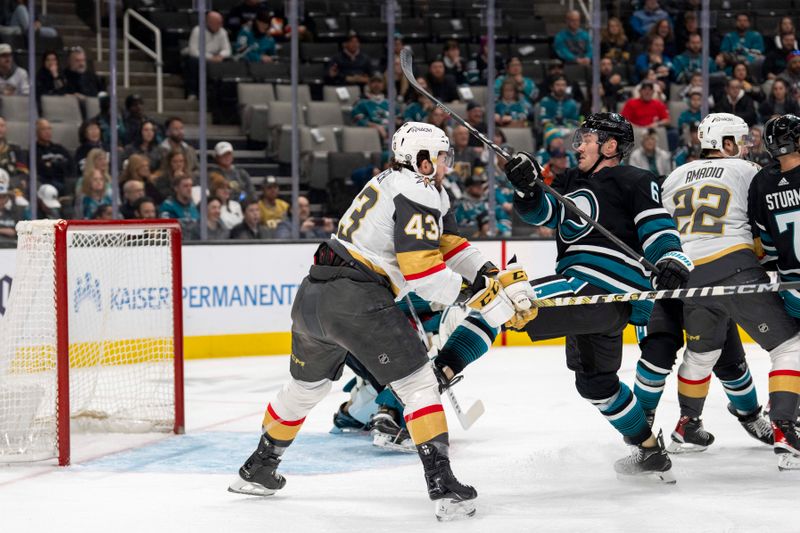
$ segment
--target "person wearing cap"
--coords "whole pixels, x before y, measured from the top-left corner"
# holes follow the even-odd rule
[[[28,73],[25,69],[16,65],[12,56],[12,49],[9,44],[3,43],[0,46],[0,95],[6,96],[15,95],[28,95],[30,91],[30,85]]]
[[[553,59],[547,64],[544,88],[547,92],[543,96],[551,95],[550,91],[554,80],[565,75],[565,63],[560,59]],[[579,104],[583,115],[588,112],[586,108],[591,105],[590,99],[585,98],[580,83],[576,80],[571,81],[567,80],[568,84],[566,93]]]
[[[38,208],[37,215],[39,219],[44,219],[57,220],[63,217],[61,211],[62,205],[58,198],[58,191],[54,186],[47,184],[42,184],[37,191],[37,204]]]
[[[360,48],[360,41],[355,31],[350,31],[341,46],[340,52],[330,60],[326,66],[326,73],[324,79],[325,84],[334,85],[359,84],[365,84],[369,81],[369,77],[374,70],[371,58],[362,52]]]
[[[90,119],[97,122],[100,126],[102,137],[102,141],[105,148],[109,151],[111,144],[111,104],[109,94],[105,92],[101,92],[97,95],[100,110],[98,114]],[[118,114],[116,123],[118,139],[118,148],[121,152],[124,147],[129,141],[128,135],[122,115]]]
[[[268,176],[264,181],[262,196],[258,203],[261,215],[261,223],[272,229],[276,228],[278,223],[286,218],[290,211],[290,205],[285,201],[278,197],[279,191],[277,180],[274,176]]]
[[[798,43],[794,32],[780,34],[779,40],[780,46],[772,49],[766,53],[764,61],[762,65],[762,79],[774,79],[786,68],[787,62],[787,55],[798,48]]]
[[[682,53],[675,56],[671,63],[672,75],[677,83],[688,83],[689,79],[696,71],[700,71],[702,67],[702,37],[697,33],[693,33],[688,35],[686,42],[685,49]],[[715,62],[709,58],[709,73],[716,72],[717,67]]]
[[[383,76],[374,73],[370,78],[368,85],[365,90],[364,97],[355,104],[351,112],[352,121],[354,125],[362,127],[369,127],[377,130],[384,145],[388,139],[389,115],[389,102],[385,95],[385,85]]]
[[[213,63],[221,62],[232,57],[232,48],[227,32],[223,27],[223,18],[221,14],[215,11],[209,11],[206,17],[206,61]],[[186,93],[187,99],[192,100],[196,99],[198,94],[199,66],[199,26],[194,26],[190,34],[185,64],[186,72],[184,79],[186,83]]]
[[[243,0],[242,2],[232,7],[227,16],[225,21],[225,25],[230,35],[237,35],[242,27],[251,23],[255,19],[259,12],[268,8],[267,2],[263,0]]]
[[[720,51],[732,53],[744,60],[750,63],[763,56],[765,49],[763,37],[759,32],[751,29],[751,18],[749,13],[741,12],[736,15],[735,30],[725,35],[720,46]]]
[[[554,51],[557,56],[567,63],[587,66],[591,63],[592,51],[592,45],[590,36],[586,30],[581,27],[581,13],[577,10],[571,10],[566,13],[565,17],[566,27],[557,33],[554,39]]]
[[[800,100],[800,51],[794,50],[788,53],[786,59],[787,64],[783,72],[781,72],[778,78],[785,80],[790,87],[793,98]]]
[[[570,167],[578,164],[573,153],[568,152],[564,135],[564,132],[561,128],[546,128],[543,133],[543,142],[544,146],[535,154],[537,161],[543,166],[547,164],[554,153],[564,153]]]
[[[227,181],[238,183],[238,189],[244,193],[247,197],[255,197],[255,191],[251,177],[245,169],[234,165],[234,149],[231,143],[223,141],[216,144],[214,150],[214,159],[215,163],[209,166],[209,171],[213,170],[219,172]]]
[[[647,128],[660,126],[667,127],[670,122],[669,110],[664,103],[653,97],[655,91],[653,81],[646,80],[641,83],[639,88],[640,96],[637,98],[631,98],[627,100],[620,114],[628,120],[635,127],[643,127]]]
[[[488,211],[488,193],[486,176],[482,168],[476,170],[463,181],[464,188],[462,197],[455,201],[454,206],[454,215],[460,231],[466,234],[474,233],[476,226],[476,221],[479,215]]]
[[[700,122],[702,118],[701,114],[702,96],[702,88],[694,88],[688,92],[687,100],[688,108],[682,111],[678,119],[678,129],[681,133],[691,123]]]
[[[16,232],[15,228],[16,224],[20,219],[19,209],[14,201],[12,193],[10,189],[10,178],[8,174],[5,170],[0,169],[0,241],[12,241],[16,240]]]
[[[251,25],[242,26],[236,38],[236,57],[248,63],[271,63],[276,53],[276,47],[275,40],[269,33],[270,27],[271,13],[265,9],[261,9],[253,21]]]
[[[134,143],[140,140],[139,138],[142,124],[148,120],[152,120],[144,113],[144,100],[139,94],[131,93],[125,99],[125,110],[123,114],[123,120],[124,126],[129,138],[130,142]]]
[[[94,97],[98,96],[100,92],[104,91],[106,86],[105,81],[88,68],[86,55],[84,50],[80,47],[73,47],[70,51],[68,56],[67,67],[64,72],[64,76],[66,80],[66,86],[64,92],[67,94],[73,94],[80,98],[87,97]]]

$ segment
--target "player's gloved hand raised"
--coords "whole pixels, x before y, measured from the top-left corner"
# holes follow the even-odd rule
[[[517,152],[506,164],[505,172],[509,180],[516,190],[524,196],[532,197],[537,191],[536,181],[541,179],[542,169],[538,162],[532,155],[524,152]]]
[[[528,310],[532,307],[532,303],[536,298],[535,292],[529,281],[523,266],[517,262],[516,256],[513,256],[509,263],[503,271],[499,272],[498,277],[502,285],[504,290],[514,304],[516,311],[524,311]]]
[[[503,289],[502,285],[498,279],[479,275],[468,289],[473,295],[464,303],[470,308],[479,311],[488,324],[492,327],[498,328],[505,323],[514,317],[516,311],[513,303]]]
[[[653,277],[653,286],[658,290],[673,290],[685,287],[689,279],[690,273],[694,266],[691,260],[686,255],[681,252],[668,252],[655,264],[659,269],[659,274]]]

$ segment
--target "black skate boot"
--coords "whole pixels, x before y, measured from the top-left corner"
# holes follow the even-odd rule
[[[654,410],[645,410],[645,414],[647,423],[650,428],[652,429],[654,422],[656,411]]]
[[[373,437],[373,445],[381,448],[408,453],[414,453],[417,451],[408,431],[400,425],[396,411],[392,409],[381,407],[379,411],[370,420],[368,427]]]
[[[797,430],[796,421],[790,420],[772,420],[772,426],[774,437],[774,452],[778,457],[778,467],[780,471],[791,470],[800,470],[800,437]]]
[[[614,466],[618,479],[628,479],[648,477],[652,477],[664,483],[673,484],[677,482],[671,470],[671,462],[664,447],[663,434],[660,430],[657,439],[657,445],[653,447],[645,447],[641,445],[632,446],[631,455],[616,461]]]
[[[334,427],[330,433],[355,432],[363,431],[367,429],[366,425],[362,423],[350,415],[347,411],[348,402],[344,402],[333,416],[333,423]]]
[[[278,448],[268,440],[266,434],[261,437],[257,450],[253,453],[239,470],[239,477],[229,486],[228,491],[243,494],[261,496],[268,496],[283,488],[286,482],[285,478],[276,472],[284,448]]]
[[[435,512],[438,521],[448,521],[471,517],[476,514],[475,500],[477,496],[477,492],[473,487],[461,484],[455,477],[450,467],[449,458],[438,450],[435,444],[428,442],[418,445],[417,450],[422,461],[429,495],[430,499],[436,503]]]
[[[444,371],[444,367],[437,365],[435,359],[432,366],[435,375],[439,384],[439,394],[441,394],[459,382],[463,379],[463,375],[455,375],[451,378],[448,378]]]
[[[671,435],[671,442],[667,448],[668,453],[692,453],[705,451],[715,440],[714,436],[703,428],[702,420],[698,418],[691,418],[687,416],[681,416],[675,429]]]
[[[754,411],[745,415],[740,415],[730,402],[727,407],[729,412],[737,418],[742,426],[749,435],[755,439],[765,444],[772,445],[774,438],[772,425],[760,406]]]

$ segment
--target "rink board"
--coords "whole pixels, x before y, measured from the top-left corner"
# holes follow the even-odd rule
[[[183,246],[183,296],[185,357],[189,359],[198,358],[285,354],[291,351],[290,333],[290,311],[297,290],[311,263],[317,243],[237,244],[187,245]],[[556,255],[555,241],[484,241],[472,243],[489,259],[502,266],[514,255],[525,265],[531,279],[552,274]],[[4,314],[14,275],[16,250],[0,248],[0,315]],[[509,332],[498,337],[496,345],[518,346],[532,344],[525,334]],[[625,331],[625,343],[636,343],[633,327]],[[540,344],[562,344],[564,339],[554,339]],[[135,313],[152,313],[158,310],[137,309]],[[751,340],[742,332],[743,340]]]

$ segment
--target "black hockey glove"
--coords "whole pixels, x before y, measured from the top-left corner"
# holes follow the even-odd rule
[[[533,197],[536,193],[538,189],[536,181],[542,179],[542,169],[538,162],[532,155],[524,152],[518,152],[506,163],[506,174],[509,180],[516,190],[526,197]]]
[[[689,279],[690,273],[694,266],[691,260],[681,252],[669,252],[662,257],[656,264],[660,271],[659,274],[654,276],[652,281],[653,285],[656,290],[673,290],[685,287]]]

